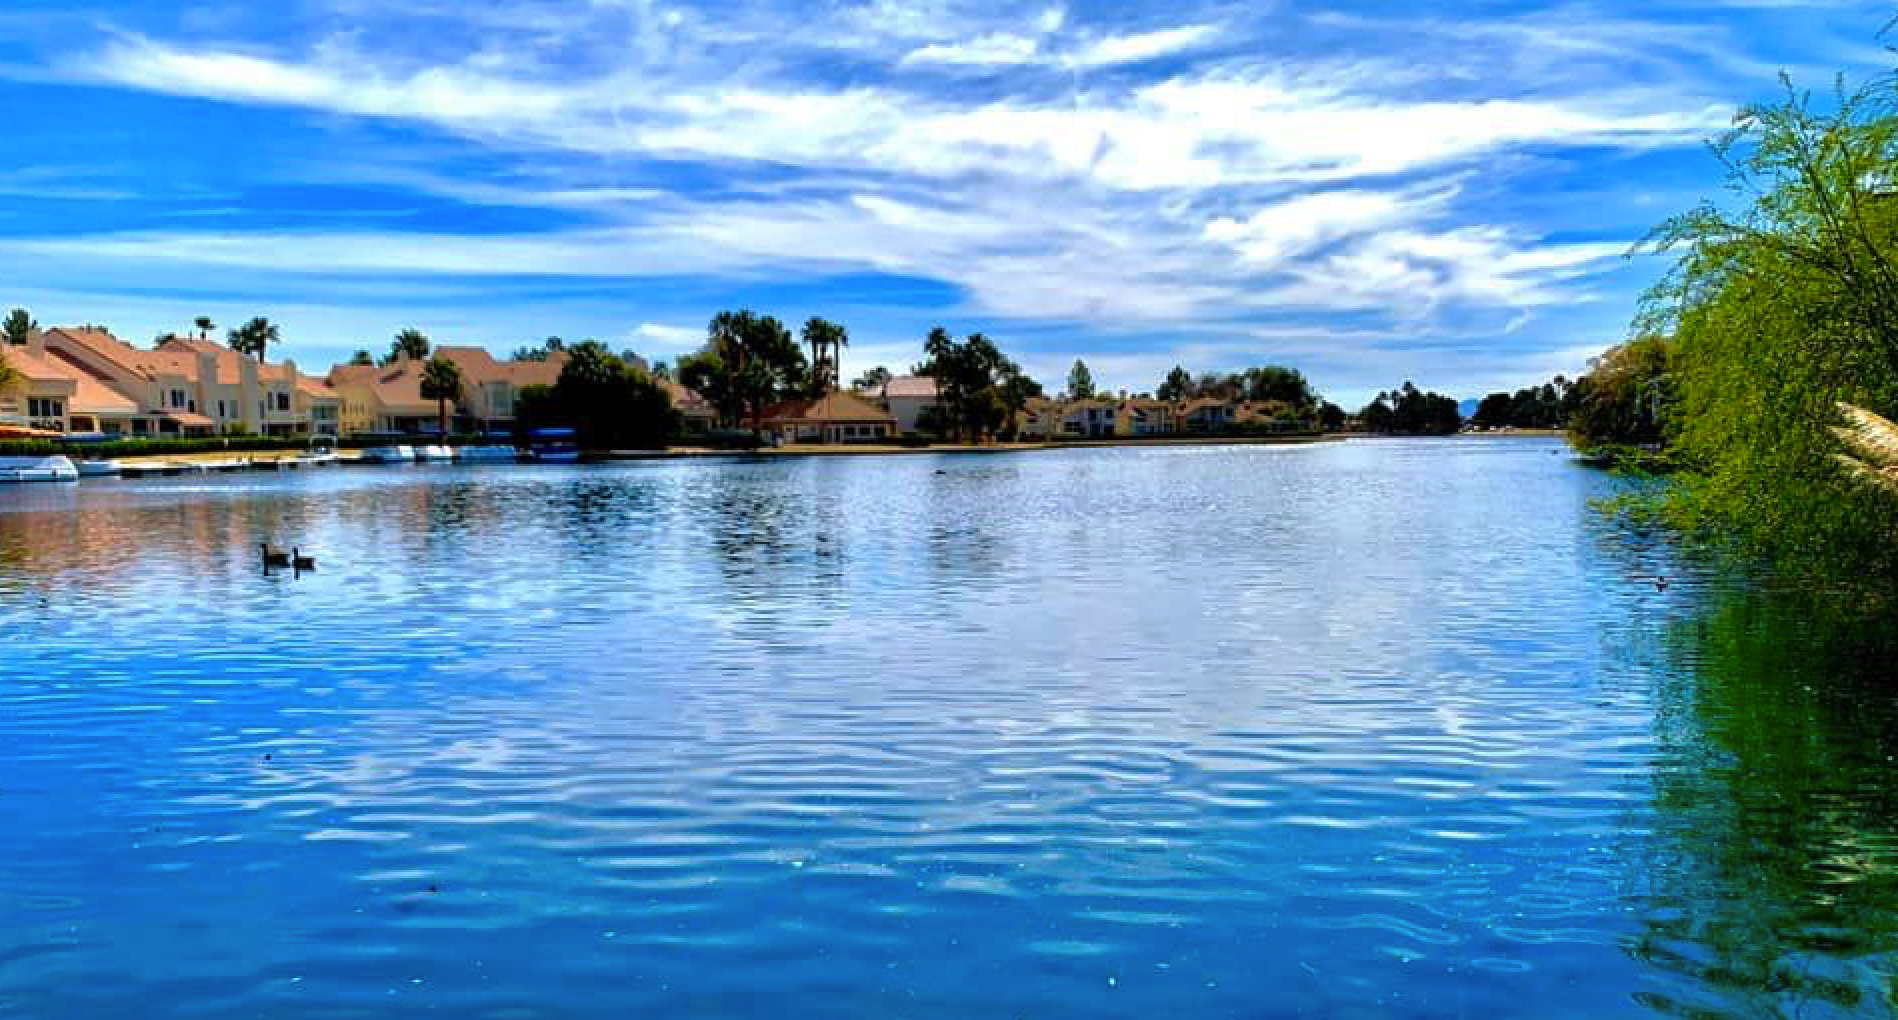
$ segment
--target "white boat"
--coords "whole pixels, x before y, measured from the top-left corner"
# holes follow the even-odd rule
[[[469,462],[513,462],[519,459],[519,453],[513,446],[503,445],[484,445],[480,446],[464,446],[455,451],[457,460]]]
[[[84,478],[115,477],[121,475],[122,467],[118,462],[113,460],[81,460],[75,462],[79,477]]]
[[[421,446],[414,449],[415,460],[429,462],[450,461],[454,459],[454,450],[446,445],[437,444]]]
[[[56,455],[47,457],[0,457],[0,483],[13,482],[52,482],[75,481],[80,477],[78,469],[68,457]]]
[[[362,451],[360,459],[363,463],[379,464],[402,463],[413,462],[416,458],[415,450],[407,444],[369,448]]]

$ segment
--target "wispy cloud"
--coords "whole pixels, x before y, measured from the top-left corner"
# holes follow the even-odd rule
[[[1748,10],[1708,25],[1668,9],[1616,4],[1481,12],[1278,6],[1253,10],[1202,0],[1163,10],[1049,6],[1025,12],[962,0],[846,0],[818,9],[771,0],[718,5],[640,0],[516,0],[484,5],[313,0],[284,15],[229,8],[186,33],[160,19],[123,16],[109,34],[52,40],[20,74],[81,110],[98,89],[140,93],[176,118],[165,134],[229,131],[196,147],[246,153],[241,169],[214,157],[110,147],[119,170],[82,183],[132,211],[143,193],[199,186],[227,216],[168,206],[0,236],[0,269],[45,285],[53,271],[138,285],[211,268],[313,293],[380,280],[391,290],[476,279],[533,307],[571,311],[588,288],[647,294],[621,321],[546,331],[628,337],[659,350],[698,338],[688,324],[712,309],[672,307],[681,287],[709,302],[787,291],[821,306],[826,295],[865,310],[865,333],[914,325],[893,295],[927,291],[935,317],[968,316],[1022,335],[1028,361],[1098,349],[1105,365],[1263,356],[1293,333],[1334,339],[1284,346],[1352,374],[1403,360],[1402,343],[1372,337],[1456,335],[1510,350],[1598,329],[1605,344],[1643,271],[1615,257],[1657,212],[1616,178],[1654,176],[1662,193],[1692,192],[1689,161],[1766,66],[1823,58],[1844,38],[1790,14]],[[60,182],[0,183],[0,199],[50,202]],[[145,138],[151,125],[68,114],[69,121]],[[1803,45],[1792,57],[1774,48],[1776,26]],[[294,210],[329,210],[315,231]]]

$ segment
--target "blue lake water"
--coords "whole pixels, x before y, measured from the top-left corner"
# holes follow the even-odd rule
[[[577,468],[372,468],[0,489],[0,1017],[836,1017],[840,1018],[1898,1016],[1898,715],[1884,662],[1841,653],[1809,618],[1686,565],[1664,539],[1607,519],[1591,503],[1620,483],[1572,463],[1560,443],[1523,440],[1088,450],[1026,454],[651,463]],[[258,568],[261,540],[314,551],[321,570],[299,577]]]

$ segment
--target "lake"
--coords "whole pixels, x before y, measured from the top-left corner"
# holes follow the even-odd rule
[[[404,467],[0,489],[0,1017],[846,1017],[850,1018],[1898,1016],[1898,707],[1889,662],[1790,603],[1688,564],[1663,536],[1610,519],[1596,504],[1624,483],[1580,466],[1554,441],[1500,440],[1081,450],[1016,454],[656,462],[594,467]],[[317,573],[261,570],[259,542],[314,552]]]

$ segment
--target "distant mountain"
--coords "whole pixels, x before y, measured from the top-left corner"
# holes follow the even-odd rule
[[[1476,411],[1480,403],[1480,398],[1471,398],[1463,400],[1458,403],[1458,411],[1460,416],[1466,419],[1472,416]]]

